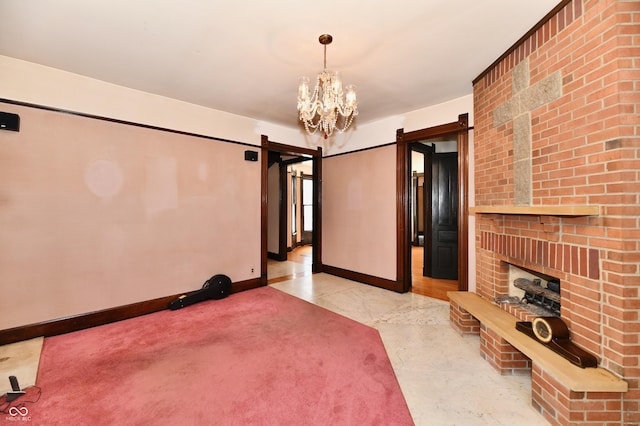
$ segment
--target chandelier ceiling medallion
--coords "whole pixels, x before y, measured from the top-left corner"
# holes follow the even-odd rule
[[[319,37],[319,41],[324,47],[324,67],[322,72],[318,74],[314,90],[310,93],[309,78],[305,77],[300,78],[298,90],[297,107],[300,119],[304,124],[305,128],[309,134],[313,134],[319,129],[323,132],[326,140],[336,130],[341,133],[348,129],[354,118],[358,113],[355,86],[349,85],[343,90],[341,78],[338,72],[326,70],[326,55],[327,45],[331,43],[333,38],[328,34],[324,34]]]

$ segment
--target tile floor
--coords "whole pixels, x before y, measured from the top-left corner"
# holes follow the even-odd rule
[[[411,293],[400,294],[325,274],[303,274],[299,265],[290,265],[295,274],[290,280],[276,279],[273,287],[375,328],[379,331],[414,420],[417,426],[462,425],[466,426],[485,425],[549,425],[544,418],[531,407],[530,377],[502,377],[479,355],[479,339],[475,337],[462,337],[449,326],[448,303]],[[283,275],[291,262],[269,262],[269,280]]]

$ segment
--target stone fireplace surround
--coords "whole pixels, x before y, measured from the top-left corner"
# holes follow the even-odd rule
[[[474,175],[476,234],[476,269],[475,292],[487,302],[508,294],[508,263],[561,279],[562,319],[567,323],[574,343],[597,356],[600,366],[628,384],[628,392],[574,392],[534,363],[532,371],[532,403],[551,424],[628,425],[640,423],[640,148],[638,51],[637,44],[640,2],[620,0],[565,0],[474,81]],[[503,374],[528,374],[530,365],[500,337],[467,319],[461,319],[461,332],[480,332],[484,357]],[[532,320],[532,314],[504,304],[500,307],[520,320]],[[499,363],[510,358],[517,367],[504,369]]]

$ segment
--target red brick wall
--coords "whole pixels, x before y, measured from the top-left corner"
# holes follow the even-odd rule
[[[512,97],[512,68],[528,59],[531,86],[556,71],[562,75],[562,93],[559,98],[531,111],[531,205],[600,205],[600,216],[571,217],[523,215],[476,215],[477,293],[489,299],[506,293],[506,261],[561,278],[562,285],[562,316],[568,322],[574,341],[599,356],[602,366],[627,380],[630,390],[624,396],[621,405],[625,424],[640,423],[638,402],[640,396],[640,2],[620,0],[573,0],[503,60],[474,82],[475,206],[514,205],[513,143],[513,121],[493,127],[493,110]]]
[[[450,322],[459,333],[464,336],[473,335],[480,335],[480,323],[470,314],[458,305],[453,299],[450,303]]]
[[[531,360],[511,345],[497,333],[482,324],[480,332],[480,348],[481,356],[491,364],[502,375],[530,375],[532,366]]]
[[[613,392],[576,392],[572,391],[539,368],[533,364],[532,373],[532,404],[551,424],[558,425],[625,425],[638,424],[630,420],[631,417],[627,409],[626,417],[623,407],[624,394]],[[562,401],[562,404],[552,404],[551,401]]]

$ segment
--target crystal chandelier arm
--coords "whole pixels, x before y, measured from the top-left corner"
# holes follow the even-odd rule
[[[326,137],[331,136],[335,129],[342,133],[352,124],[354,117],[358,115],[356,92],[354,86],[349,85],[343,88],[339,73],[326,70],[326,46],[332,42],[332,35],[324,34],[319,37],[320,43],[324,45],[324,69],[317,77],[313,93],[310,94],[309,81],[306,77],[301,80],[298,93],[298,106],[299,116],[309,134],[315,133],[318,129],[322,129]],[[338,126],[339,121],[342,125]]]

